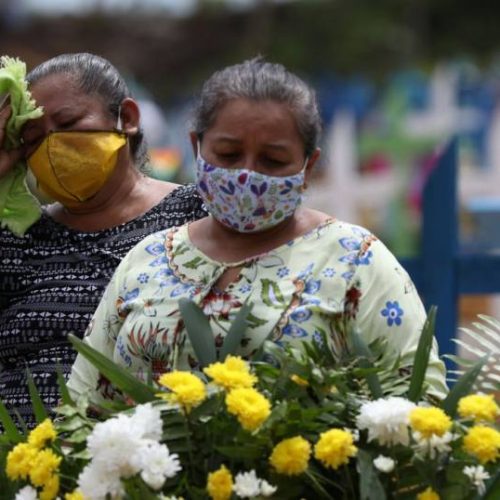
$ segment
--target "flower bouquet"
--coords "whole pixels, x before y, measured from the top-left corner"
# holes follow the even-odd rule
[[[203,369],[200,373],[172,371],[144,384],[78,339],[71,339],[78,351],[87,357],[124,395],[124,399],[95,409],[84,396],[73,402],[61,379],[61,405],[55,409],[56,417],[51,420],[37,398],[32,382],[32,398],[39,425],[29,433],[20,433],[2,405],[0,414],[5,430],[0,442],[0,461],[6,472],[0,484],[1,498],[32,499],[202,499],[225,500],[242,498],[315,499],[500,499],[500,433],[497,427],[498,407],[492,395],[470,393],[486,358],[471,366],[455,383],[446,399],[440,403],[426,393],[425,375],[433,337],[435,311],[429,315],[411,370],[405,369],[382,341],[366,346],[356,332],[352,332],[348,352],[339,360],[331,351],[325,335],[300,347],[280,346],[267,341],[255,358],[248,362],[232,354],[242,337],[251,306],[245,305],[236,318],[218,354],[209,338],[210,328],[202,312],[192,303],[186,300],[179,305],[191,340]]]

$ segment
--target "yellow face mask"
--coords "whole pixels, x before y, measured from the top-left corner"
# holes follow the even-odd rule
[[[92,197],[102,188],[113,172],[116,167],[118,152],[127,142],[126,134],[115,131],[60,131],[50,132],[32,155],[28,158],[27,162],[38,182],[39,186],[44,193],[66,206],[74,206]]]

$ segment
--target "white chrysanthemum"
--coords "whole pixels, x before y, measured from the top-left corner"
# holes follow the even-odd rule
[[[154,441],[148,441],[144,440],[142,446],[137,449],[133,456],[129,457],[134,468],[141,471],[141,477],[151,488],[158,490],[163,486],[165,479],[173,477],[182,469],[177,454],[170,454],[167,446]]]
[[[277,487],[273,486],[266,481],[257,477],[255,470],[249,472],[238,473],[234,480],[233,491],[241,498],[252,498],[260,496],[268,497],[276,493]]]
[[[158,442],[162,436],[162,424],[161,413],[159,409],[151,405],[151,403],[136,406],[134,414],[130,417],[130,423],[137,437],[144,439],[150,439]]]
[[[399,444],[408,445],[409,441],[409,434],[408,427],[410,411],[415,408],[415,404],[406,399],[398,397],[391,397],[368,402],[362,405],[356,421],[359,430],[368,429],[368,441],[376,440],[383,445],[390,445]]]
[[[486,490],[485,486],[484,481],[490,478],[490,474],[486,471],[482,465],[477,466],[468,466],[464,467],[463,472],[466,476],[468,476],[471,481],[477,489],[477,490],[480,495],[484,494]]]
[[[424,437],[418,432],[413,432],[412,435],[417,444],[414,447],[417,454],[424,456],[429,456],[429,458],[434,459],[439,454],[449,453],[451,449],[450,443],[457,437],[452,434],[453,433],[447,432],[441,436],[433,434],[428,438]]]
[[[256,474],[255,470],[251,470],[250,472],[238,473],[234,480],[233,490],[239,497],[244,498],[250,498],[258,496],[260,493],[260,481]]]
[[[277,487],[272,485],[265,480],[261,480],[260,487],[260,494],[265,497],[269,497],[273,495],[277,490]]]
[[[119,414],[118,416],[97,424],[92,432],[87,439],[87,448],[96,464],[103,470],[112,475],[117,475],[121,477],[129,477],[140,471],[133,466],[130,459],[136,451],[141,446],[142,442],[133,425],[131,418],[123,414]]]
[[[78,478],[78,487],[84,497],[89,500],[106,500],[108,493],[113,498],[120,498],[125,494],[119,475],[111,473],[101,468],[93,462],[91,462],[83,469]]]
[[[373,460],[373,465],[374,463],[375,468],[384,473],[389,473],[393,471],[395,466],[395,462],[392,458],[381,455],[378,456],[378,457]]]
[[[29,486],[25,486],[20,490],[16,493],[15,500],[37,500],[38,497],[37,492],[33,487]]]

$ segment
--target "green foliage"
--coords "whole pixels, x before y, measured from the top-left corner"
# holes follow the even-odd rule
[[[417,402],[421,399],[423,391],[425,379],[425,376],[427,369],[434,336],[436,313],[436,307],[432,307],[429,312],[427,319],[424,325],[422,333],[420,337],[414,361],[408,394],[408,398],[410,401]]]
[[[122,390],[126,394],[138,403],[145,403],[154,399],[154,392],[151,387],[141,382],[129,372],[121,367],[110,362],[108,358],[97,351],[74,335],[70,334],[68,338],[77,351],[83,355],[110,381]]]
[[[407,434],[407,443],[383,444],[357,421],[366,402],[389,396],[397,396],[420,403],[426,398],[424,378],[433,337],[434,320],[432,313],[422,334],[411,375],[403,376],[408,367],[402,365],[398,356],[387,349],[387,344],[381,339],[366,346],[356,332],[351,333],[348,351],[338,357],[324,332],[311,343],[281,346],[269,341],[264,343],[258,360],[253,361],[243,370],[251,370],[257,379],[254,389],[271,403],[270,414],[252,431],[246,430],[228,408],[226,399],[230,391],[215,378],[204,385],[208,396],[195,407],[185,407],[157,394],[167,390],[153,381],[145,385],[73,336],[71,342],[123,393],[140,403],[147,403],[161,415],[161,443],[178,456],[183,469],[174,477],[166,479],[161,489],[163,494],[201,500],[207,498],[207,476],[224,464],[233,475],[254,470],[257,476],[278,488],[275,498],[286,499],[308,498],[354,500],[399,500],[412,499],[429,486],[438,491],[442,500],[465,500],[476,497],[476,489],[464,472],[464,466],[479,466],[479,460],[463,450],[463,437],[474,422],[455,417],[459,399],[469,393],[486,359],[482,359],[458,380],[441,407],[453,418],[450,439],[430,452],[423,440],[414,434]],[[85,396],[73,402],[61,377],[60,382],[65,401],[56,411],[57,440],[47,445],[63,458],[60,468],[61,498],[76,487],[78,475],[94,460],[86,441],[100,422],[107,422],[120,416],[119,425],[127,425],[126,417],[136,416],[136,408],[122,402],[91,409]],[[298,435],[307,440],[313,452],[302,474],[289,476],[270,466],[270,458],[278,443]],[[354,439],[355,452],[339,467],[329,467],[316,454],[316,446],[325,434],[334,429]],[[125,475],[122,480],[127,499],[160,499],[159,491],[154,491],[140,473]],[[248,323],[251,305],[245,305],[233,324],[221,355],[223,361],[237,348]],[[7,431],[0,438],[0,466],[11,448],[26,439],[16,428],[4,408],[0,405],[0,416]],[[192,330],[193,340],[211,334],[195,303],[184,301],[181,306],[184,318]],[[484,485],[486,491],[481,498],[496,499],[500,490],[499,463],[487,463],[484,470],[492,476]],[[382,455],[394,459],[394,470],[381,471],[374,461]],[[11,492],[22,485],[2,478]],[[36,390],[32,387],[34,404],[38,404]],[[386,418],[393,418],[389,407]]]
[[[48,413],[44,406],[34,382],[31,374],[27,369],[26,373],[28,388],[36,421],[40,423],[48,417]]]

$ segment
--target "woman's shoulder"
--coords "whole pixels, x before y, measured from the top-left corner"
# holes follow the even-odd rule
[[[189,184],[185,185],[178,185],[171,190],[161,201],[158,205],[157,209],[164,211],[167,218],[171,220],[170,226],[176,226],[184,224],[187,221],[196,220],[200,218],[205,217],[207,213],[203,206],[203,203],[194,184]]]

